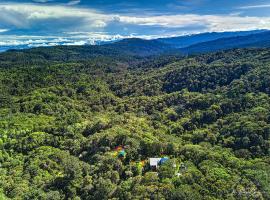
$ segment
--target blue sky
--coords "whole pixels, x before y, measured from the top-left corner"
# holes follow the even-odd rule
[[[19,0],[0,0],[0,46],[9,45],[25,45],[32,46],[64,44],[83,44],[87,43],[91,44],[98,40],[110,40],[127,37],[137,37],[146,38],[165,37],[202,32],[247,30],[260,29],[270,29],[270,0],[162,0],[131,0],[127,1],[121,0]]]

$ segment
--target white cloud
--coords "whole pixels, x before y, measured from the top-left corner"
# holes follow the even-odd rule
[[[9,31],[8,29],[0,29],[0,33],[3,33]]]
[[[151,26],[158,26],[170,28],[182,28],[190,26],[205,26],[207,31],[232,31],[241,30],[264,29],[270,29],[270,17],[249,17],[233,15],[202,15],[188,14],[186,15],[177,15],[145,17],[140,17],[120,16],[119,21],[125,23],[138,25]]]
[[[126,35],[119,35],[121,34],[112,35],[108,33],[100,32],[66,32],[67,37],[45,36],[33,36],[23,35],[19,36],[13,35],[0,35],[0,48],[9,46],[10,47],[18,47],[22,46],[31,47],[48,46],[67,45],[86,45],[84,44],[93,45],[98,44],[101,42],[108,42],[120,40],[126,38],[135,38],[150,39],[159,38],[162,36],[160,35],[138,35],[134,34]],[[173,35],[165,35],[162,37],[168,37]]]
[[[113,20],[113,15],[107,15],[103,14],[91,9],[76,8],[68,6],[45,5],[29,4],[25,4],[11,3],[9,4],[0,4],[0,16],[1,20],[0,24],[3,23],[18,27],[28,27],[32,24],[38,21],[52,20],[53,19],[60,20],[77,19],[78,26],[79,25],[87,26],[90,28],[96,27],[99,28],[106,26],[107,22]],[[77,24],[70,24],[70,26],[77,25]],[[73,1],[71,2],[75,3],[77,2]]]
[[[106,42],[122,39],[128,37],[135,37],[133,36],[113,35],[105,34],[107,33],[96,32],[98,33],[92,32],[73,32],[71,33],[66,33],[67,35],[66,37],[46,36],[31,36],[25,35],[21,36],[11,35],[0,35],[0,47],[3,46],[26,46],[31,47],[46,46],[67,45],[82,45],[87,44],[92,45],[100,42],[101,41],[108,41]]]
[[[45,3],[53,1],[54,0],[33,0],[33,2],[41,3]]]
[[[270,29],[270,17],[253,17],[234,15],[205,15],[191,14],[148,16],[133,16],[114,14],[101,13],[93,9],[79,8],[67,6],[46,5],[9,3],[10,4],[0,4],[0,16],[1,20],[0,25],[3,24],[18,27],[29,28],[38,27],[42,21],[51,20],[55,19],[56,21],[62,20],[59,26],[67,31],[83,30],[84,31],[93,31],[93,28],[101,30],[111,23],[126,24],[137,26],[159,26],[165,28],[183,28],[192,26],[205,27],[205,31],[225,31],[255,29]],[[58,27],[57,21],[56,25],[55,27]],[[53,25],[53,20],[50,24]],[[70,25],[68,22],[71,20]],[[75,0],[71,2],[75,3]]]
[[[78,0],[73,0],[67,3],[67,5],[71,6],[72,5],[76,5],[80,3],[82,1]]]
[[[257,5],[250,5],[246,6],[238,7],[238,9],[251,9],[266,8],[270,8],[270,4],[259,4]]]
[[[71,6],[72,5],[76,5],[80,3],[82,1],[80,0],[70,0],[70,1],[66,3],[66,5],[70,5]],[[56,0],[32,0],[33,2],[38,3],[46,3],[53,2]]]

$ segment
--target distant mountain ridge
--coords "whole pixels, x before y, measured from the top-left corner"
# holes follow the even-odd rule
[[[94,58],[102,56],[117,58],[118,57],[124,57],[128,59],[130,57],[144,57],[161,54],[165,54],[167,51],[171,54],[181,54],[180,51],[173,48],[169,45],[157,41],[151,40],[146,40],[135,38],[131,39],[125,39],[114,43],[101,45],[88,45],[66,46],[40,47],[24,49],[11,49],[7,51],[0,54],[0,62],[8,60],[14,62],[20,62],[21,59],[28,60],[34,60],[38,62],[55,61],[75,61]]]
[[[236,48],[261,48],[270,47],[270,31],[266,31],[264,32],[256,33],[249,35],[243,36],[239,36],[226,38],[222,38],[215,40],[207,42],[204,42],[189,46],[190,47],[183,48],[182,47],[181,52],[188,54],[200,53],[215,52],[215,51],[231,49]]]
[[[39,47],[28,50],[29,48],[25,49],[21,47],[17,50],[13,50],[21,53],[26,52],[33,54],[39,53],[41,50],[45,56],[51,58],[56,57],[51,50],[54,49],[61,58],[74,58],[77,54],[82,59],[97,56],[116,56],[121,55],[138,56],[143,57],[162,54],[184,54],[182,55],[197,54],[217,51],[238,48],[261,48],[270,47],[270,31],[264,30],[258,30],[256,31],[234,32],[212,33],[205,33],[194,35],[184,36],[169,38],[164,38],[149,40],[135,38],[131,38],[115,41],[117,42],[98,45],[57,46],[53,47]],[[8,47],[4,47],[4,51],[8,49]]]
[[[266,30],[256,30],[254,31],[230,32],[215,33],[217,32],[209,33],[205,33],[194,35],[184,36],[169,38],[163,38],[151,40],[145,40],[136,38],[130,39],[126,39],[113,43],[104,46],[114,47],[120,51],[124,51],[129,54],[144,56],[146,56],[164,53],[181,53],[185,55],[188,54],[197,54],[237,48],[261,48],[270,47],[270,31]]]
[[[267,31],[265,30],[254,30],[250,31],[246,31],[228,32],[211,32],[196,34],[180,36],[176,37],[165,38],[161,38],[155,40],[166,44],[171,45],[176,48],[182,48],[197,44],[199,43],[212,41],[223,38],[227,38],[239,36],[245,36],[253,34],[261,33]]]
[[[131,38],[129,39],[124,39],[114,43],[102,45],[102,46],[116,49],[120,51],[124,51],[124,53],[132,55],[147,56],[153,55],[156,54],[164,53],[175,49],[174,47],[168,44],[161,42],[157,40],[145,40],[137,38]]]

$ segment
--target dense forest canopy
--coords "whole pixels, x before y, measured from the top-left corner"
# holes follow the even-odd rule
[[[136,45],[131,45],[131,50],[126,52],[125,40],[114,49],[111,45],[100,47],[95,46],[39,48],[21,51],[11,51],[0,54],[0,175],[0,199],[126,199],[174,199],[183,200],[206,199],[270,199],[270,49],[236,49],[195,56],[185,56],[169,53],[161,55],[141,56],[145,51],[150,52],[157,47],[158,43],[152,42],[140,52]],[[149,158],[163,158],[157,168],[149,165]]]

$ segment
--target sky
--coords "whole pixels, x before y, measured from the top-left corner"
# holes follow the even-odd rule
[[[206,32],[239,31],[259,29],[270,29],[270,0],[144,0],[55,0],[0,0],[0,46],[10,46],[25,45],[30,47],[39,46],[50,46],[60,44],[70,45],[87,44],[94,44],[99,41],[108,41],[112,40],[132,37],[136,37],[148,39],[160,37],[167,37]]]

